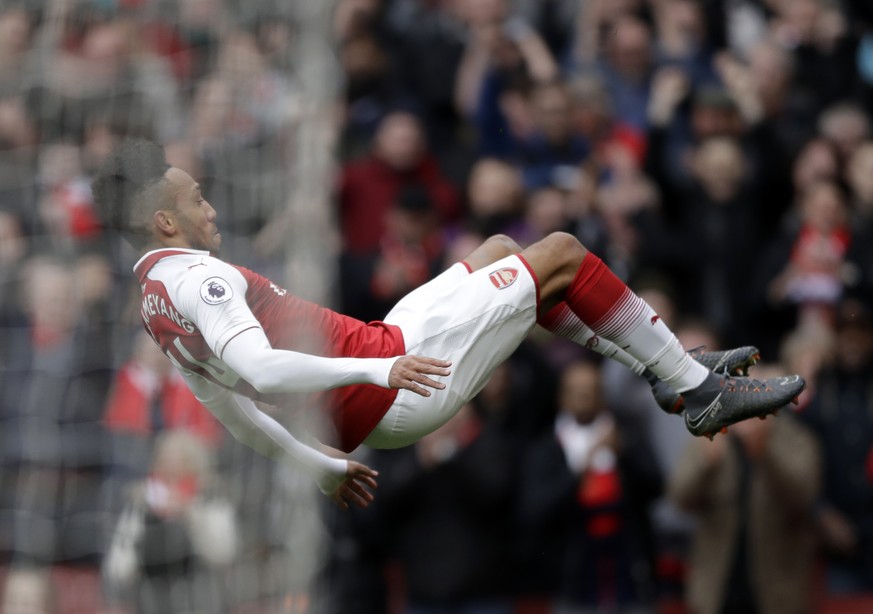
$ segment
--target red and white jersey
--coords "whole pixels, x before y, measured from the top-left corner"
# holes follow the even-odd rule
[[[195,373],[212,382],[253,399],[280,406],[299,398],[286,395],[259,393],[221,360],[225,346],[233,337],[250,328],[262,328],[272,347],[325,357],[386,358],[405,354],[403,337],[399,327],[381,322],[365,323],[303,300],[250,270],[223,262],[204,251],[181,249],[160,249],[145,254],[133,268],[143,290],[141,316],[148,332],[179,369]],[[394,401],[397,391],[370,384],[357,384],[331,390],[314,400],[329,411],[337,432],[339,448],[349,451],[357,447],[379,421]]]

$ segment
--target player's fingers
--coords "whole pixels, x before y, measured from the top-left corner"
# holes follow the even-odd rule
[[[426,397],[431,396],[431,392],[425,388],[419,385],[413,380],[410,380],[405,388],[421,396]]]
[[[444,383],[438,382],[424,375],[419,375],[416,379],[417,383],[421,385],[440,390],[442,390],[446,387]]]
[[[374,489],[378,488],[378,484],[374,478],[369,475],[357,475],[354,479],[364,484],[370,488]]]
[[[451,361],[422,356],[415,356],[421,362],[438,367],[446,368],[451,366]]]
[[[343,494],[345,499],[360,508],[366,508],[369,504],[371,499],[369,499],[364,495],[357,493],[353,487],[353,483],[349,483],[345,489]]]
[[[432,375],[443,376],[447,376],[451,374],[451,372],[448,368],[436,366],[427,363],[423,363],[418,365],[416,370],[421,373]]]
[[[448,372],[443,372],[446,370],[425,365],[416,365],[414,369],[410,369],[407,377],[412,381],[422,384],[428,383],[429,386],[441,389],[446,387],[442,384],[434,387],[435,382],[426,376],[431,375],[435,375],[437,376],[448,375]]]
[[[361,498],[367,501],[368,503],[374,501],[374,495],[367,490],[363,485],[356,481],[353,481],[348,484],[350,490],[351,490],[357,495]]]
[[[364,476],[368,476],[374,478],[378,476],[379,472],[367,466],[355,461],[349,461],[349,468],[347,473],[348,477],[358,478]]]

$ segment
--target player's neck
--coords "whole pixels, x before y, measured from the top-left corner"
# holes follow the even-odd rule
[[[194,249],[188,242],[176,237],[170,237],[159,240],[153,240],[140,250],[140,256],[152,251],[163,249]]]

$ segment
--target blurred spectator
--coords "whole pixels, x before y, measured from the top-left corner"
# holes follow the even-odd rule
[[[56,605],[56,596],[49,573],[45,569],[27,567],[11,568],[6,576],[0,610],[6,614],[55,614],[59,611]]]
[[[66,37],[66,45],[59,45],[51,60],[44,58],[41,87],[37,92],[40,108],[54,110],[51,119],[44,117],[43,136],[50,138],[80,138],[89,117],[119,108],[125,109],[129,129],[136,133],[153,133],[162,140],[168,140],[181,132],[182,118],[177,84],[166,62],[155,54],[143,49],[135,49],[138,32],[135,22],[120,18],[79,22],[79,31],[72,27],[56,34]],[[64,3],[53,3],[54,8],[62,12],[56,17],[63,21],[69,6]]]
[[[220,425],[188,390],[186,394],[184,383],[174,378],[170,362],[145,332],[139,332],[134,343],[132,355],[118,371],[106,408],[105,420],[107,428],[119,435],[125,433],[145,438],[164,430],[187,430],[199,437],[207,445],[216,445],[222,434]]]
[[[617,118],[635,128],[642,130],[647,126],[646,111],[649,99],[649,90],[654,64],[652,32],[645,22],[631,15],[624,15],[609,23],[609,34],[604,37],[602,61],[598,64],[598,70],[609,94]]]
[[[403,186],[416,183],[427,192],[442,223],[450,221],[460,213],[458,197],[455,187],[445,179],[436,161],[428,151],[421,123],[414,115],[404,112],[393,112],[383,119],[374,137],[370,153],[364,158],[346,165],[341,174],[339,192],[340,220],[345,250],[355,254],[371,253],[378,248],[386,230],[387,214]]]
[[[132,489],[111,538],[111,542],[103,566],[103,573],[111,593],[124,602],[135,604],[136,611],[143,614],[198,611],[218,611],[223,600],[221,573],[233,560],[237,549],[237,530],[232,505],[221,493],[219,481],[213,470],[209,451],[199,439],[184,431],[169,431],[161,436],[156,445],[149,476]]]
[[[818,127],[820,135],[834,145],[841,162],[845,162],[849,160],[856,149],[863,141],[871,137],[871,121],[868,115],[857,105],[850,103],[838,103],[824,110],[819,117]]]
[[[513,501],[518,451],[502,431],[499,414],[481,413],[468,405],[444,426],[411,447],[380,453],[380,498],[394,545],[393,552],[400,565],[407,605],[404,611],[410,614],[435,614],[441,612],[511,614],[514,572],[512,556],[512,517],[508,512]]]
[[[212,75],[226,82],[230,88],[234,105],[230,121],[222,126],[225,137],[237,143],[260,141],[282,129],[294,107],[293,87],[288,76],[272,68],[267,61],[254,36],[246,30],[236,29],[225,34],[221,41]]]
[[[342,260],[343,302],[349,313],[365,320],[373,320],[384,316],[399,299],[437,274],[442,252],[442,236],[440,232],[439,217],[427,191],[421,186],[411,184],[401,188],[391,209],[386,212],[385,232],[376,251],[370,256],[350,255]]]
[[[873,141],[868,140],[858,145],[845,167],[845,179],[849,188],[850,224],[853,234],[857,239],[850,248],[850,261],[861,264],[857,273],[858,278],[855,282],[854,292],[867,300],[873,300],[873,266],[869,266],[873,261]]]
[[[795,203],[802,199],[810,188],[821,183],[835,183],[839,181],[841,165],[835,146],[829,141],[819,137],[810,139],[799,149],[793,162],[792,181]],[[799,209],[799,206],[795,205],[795,209]]]
[[[323,611],[327,613],[344,614],[369,614],[377,612],[391,612],[400,608],[397,604],[403,597],[397,585],[402,583],[401,571],[397,564],[389,561],[392,532],[388,523],[389,519],[382,511],[382,500],[380,496],[367,509],[353,514],[344,514],[330,507],[328,511],[331,544],[326,555],[326,584],[323,597],[326,603]],[[365,449],[362,461],[373,467],[373,452]],[[391,462],[390,456],[386,461]]]
[[[24,7],[12,4],[3,7],[0,11],[0,91],[4,95],[20,93],[23,89],[34,68],[31,64],[29,52],[33,33],[33,22],[31,16]]]
[[[72,266],[45,258],[29,260],[25,277],[24,311],[26,318],[21,328],[9,330],[5,379],[3,388],[4,406],[10,411],[5,451],[6,458],[17,470],[14,506],[16,517],[13,549],[30,560],[48,564],[65,561],[93,564],[101,552],[100,535],[101,516],[98,493],[102,475],[101,441],[103,434],[99,413],[104,401],[110,375],[110,355],[104,327],[89,324],[89,318],[100,312],[93,301],[100,296],[81,291],[89,284],[80,283]]]
[[[656,27],[655,54],[660,62],[683,66],[695,82],[710,80],[714,77],[711,64],[712,54],[715,49],[712,39],[708,36],[704,4],[691,0],[664,0],[653,3],[654,22]]]
[[[615,118],[614,111],[602,81],[593,75],[584,75],[573,78],[568,85],[572,108],[572,118],[573,130],[591,145],[594,161],[603,172],[608,172],[614,166],[614,157],[619,155],[628,156],[639,168],[645,159],[645,133]]]
[[[584,5],[572,0],[548,0],[544,2],[536,0],[517,0],[512,3],[516,14],[529,23],[541,34],[551,53],[554,57],[561,58],[567,57],[572,51],[571,46],[573,41],[574,31],[580,18],[580,10]]]
[[[546,104],[553,100],[558,93],[551,85],[558,77],[558,66],[539,34],[525,21],[507,16],[507,2],[498,0],[494,2],[471,3],[471,10],[468,16],[470,31],[467,47],[457,73],[455,95],[456,105],[460,113],[471,121],[477,131],[479,155],[506,158],[516,158],[525,141],[532,137],[543,139],[543,134],[535,135],[537,119],[551,121],[542,112],[535,118],[528,95],[531,89],[541,85],[547,97],[539,102]],[[566,123],[567,108],[556,114],[555,123]]]
[[[348,160],[359,157],[365,152],[378,126],[386,115],[399,108],[410,108],[414,106],[414,100],[403,92],[393,71],[390,56],[377,37],[371,34],[359,34],[344,40],[341,58],[343,71],[346,76],[345,97],[345,110],[343,153]]]
[[[827,567],[826,590],[831,594],[871,592],[873,587],[873,481],[870,470],[873,453],[873,393],[869,387],[873,377],[873,321],[869,305],[850,298],[839,303],[836,320],[836,351],[833,364],[823,368],[816,384],[816,393],[802,416],[818,438],[824,458],[824,485],[815,511],[825,550]]]
[[[398,195],[396,206],[389,213],[386,220],[387,232],[381,244],[380,252],[370,291],[377,300],[387,301],[391,304],[413,289],[426,282],[438,272],[434,265],[442,250],[437,215],[426,191],[415,186],[407,186]]]
[[[668,237],[669,233],[661,227],[661,199],[655,183],[632,164],[624,164],[620,172],[616,172],[600,188],[597,194],[597,213],[603,222],[607,235],[603,251],[604,259],[621,277],[629,279],[651,266],[655,266],[663,261],[659,258],[651,258],[652,254],[647,251],[652,236]],[[591,243],[592,249],[598,243]]]
[[[504,437],[513,441],[513,446],[520,450],[546,432],[551,430],[556,410],[558,376],[547,361],[548,357],[539,344],[525,341],[515,352],[494,374],[472,403],[479,413],[484,415],[488,423],[500,431]]]
[[[776,16],[770,23],[770,30],[775,40],[781,45],[791,50],[796,63],[796,82],[801,89],[816,100],[817,112],[835,102],[846,99],[854,92],[857,73],[854,55],[857,41],[849,28],[844,15],[837,5],[821,0],[793,0],[776,4]]]
[[[28,100],[20,94],[0,98],[0,179],[0,211],[15,218],[22,231],[29,237],[34,237],[43,232],[38,219],[36,203],[37,188],[36,171],[37,165],[39,125]]]
[[[91,201],[90,180],[84,173],[79,148],[72,143],[58,143],[43,144],[40,158],[39,177],[41,187],[38,205],[39,216],[41,227],[47,234],[56,250],[70,251],[76,247],[91,244],[100,236],[101,226]]]
[[[799,204],[798,221],[781,234],[763,257],[760,269],[762,279],[766,280],[766,299],[770,312],[767,317],[768,326],[779,327],[769,330],[770,340],[781,337],[796,325],[830,325],[836,305],[845,292],[860,281],[868,263],[852,262],[849,257],[852,244],[859,239],[852,231],[843,194],[834,184],[820,183],[809,188]]]
[[[172,59],[181,78],[193,81],[203,77],[212,62],[222,32],[229,20],[229,16],[226,4],[220,0],[187,0],[170,6],[176,11],[169,15],[167,20],[176,28],[182,47],[182,51],[173,54]]]
[[[521,227],[509,233],[520,245],[526,246],[543,238],[552,232],[567,231],[571,229],[567,198],[567,194],[557,187],[546,186],[531,192],[526,208],[526,213]]]
[[[724,52],[715,57],[713,64],[721,83],[694,84],[687,72],[669,65],[656,73],[652,86],[652,94],[647,111],[649,126],[646,168],[661,189],[667,219],[673,221],[678,215],[676,206],[693,175],[692,151],[704,141],[714,137],[726,137],[737,140],[741,147],[744,160],[746,184],[760,195],[757,227],[765,235],[772,231],[789,205],[789,166],[785,160],[787,151],[779,133],[766,118],[763,93],[757,85],[754,73],[737,59]],[[684,106],[688,101],[687,118]]]
[[[557,612],[607,611],[628,612],[649,606],[653,596],[652,539],[648,505],[661,489],[661,480],[652,450],[645,439],[634,438],[634,432],[622,429],[604,404],[600,369],[592,363],[576,362],[567,366],[561,379],[558,416],[553,430],[534,443],[525,457],[520,494],[520,518],[527,547],[523,570],[527,591],[552,598]]]
[[[465,23],[470,1],[441,3],[414,0],[407,2],[387,2],[387,21],[398,38],[398,45],[392,57],[398,65],[399,79],[410,98],[415,99],[422,115],[432,147],[442,163],[448,166],[459,158],[466,160],[467,145],[461,143],[466,127],[455,104],[455,78],[464,53],[467,33]]]
[[[221,440],[224,431],[210,413],[196,399],[182,380],[178,377],[170,362],[146,332],[142,331],[136,336],[130,358],[122,365],[116,374],[109,394],[103,419],[107,433],[106,448],[109,473],[104,488],[107,503],[115,511],[123,501],[123,493],[134,480],[144,478],[151,456],[154,439],[165,430],[187,430],[196,435],[205,443],[214,446]]]
[[[765,238],[761,223],[761,209],[760,186],[746,162],[739,141],[729,137],[712,137],[703,141],[694,149],[691,163],[692,181],[674,189],[675,200],[672,206],[677,218],[673,233],[668,229],[647,233],[646,259],[662,263],[684,290],[678,298],[680,311],[707,320],[729,348],[749,341],[742,339],[749,326],[750,305],[746,294],[735,291],[744,284],[750,269],[754,268],[757,247]]]
[[[333,33],[337,40],[342,43],[362,34],[369,33],[376,33],[383,34],[383,18],[385,10],[385,3],[380,0],[342,0],[337,3],[337,8],[333,15],[332,21]]]
[[[531,133],[526,137],[520,140],[511,156],[521,167],[524,185],[527,189],[532,190],[562,183],[562,177],[571,172],[589,157],[590,143],[575,132],[570,95],[564,83],[559,83],[538,84],[532,88],[529,101],[532,117]]]
[[[202,80],[196,82],[187,130],[164,140],[177,143],[175,151],[186,156],[185,161],[193,163],[190,167],[217,210],[222,211],[223,249],[225,253],[238,255],[242,262],[252,262],[251,243],[285,204],[288,187],[288,167],[287,139],[292,126],[298,118],[300,106],[297,88],[287,75],[271,66],[251,33],[238,27],[227,32],[222,36],[212,68]]]
[[[869,237],[873,231],[873,141],[867,140],[857,146],[847,164],[845,173],[850,192],[851,223],[854,230],[861,235]]]
[[[781,156],[786,159],[799,149],[801,145],[814,135],[815,112],[814,103],[809,92],[800,91],[794,80],[796,66],[789,50],[768,37],[754,43],[742,57],[746,57],[752,84],[760,99],[766,121],[771,126],[777,140]]]
[[[471,169],[467,184],[467,207],[469,221],[481,235],[488,236],[498,233],[511,233],[523,215],[523,200],[524,194],[519,170],[511,164],[492,158],[483,157],[478,160]]]
[[[745,614],[813,611],[811,587],[815,547],[812,507],[821,487],[821,459],[816,439],[794,417],[783,413],[776,419],[745,421],[732,426],[729,435],[720,435],[711,441],[702,438],[691,441],[670,480],[670,495],[698,521],[690,557],[686,597],[689,610],[701,613]],[[774,367],[767,372],[778,373],[784,372]]]
[[[28,236],[24,233],[19,220],[16,215],[0,210],[0,284],[5,285],[11,281],[14,273],[26,254],[29,242]],[[9,293],[3,291],[4,299],[0,299],[0,305],[7,304]]]
[[[834,362],[837,350],[836,337],[831,327],[826,325],[797,328],[784,337],[779,350],[780,363],[784,365],[787,372],[800,374],[807,382],[807,386],[799,397],[797,411],[802,412],[817,394],[821,371]]]

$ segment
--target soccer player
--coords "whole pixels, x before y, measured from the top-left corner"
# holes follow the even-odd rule
[[[270,457],[293,464],[308,475],[343,510],[351,503],[365,508],[373,498],[376,472],[360,463],[327,455],[324,444],[314,440],[308,446],[255,406],[254,400],[281,406],[297,393],[318,393],[335,427],[338,449],[348,453],[362,443],[375,449],[407,446],[442,425],[482,388],[494,368],[510,355],[536,323],[623,362],[652,381],[665,409],[684,409],[685,424],[693,434],[711,436],[737,421],[774,412],[796,397],[806,384],[798,375],[759,380],[729,375],[754,361],[754,348],[698,355],[700,362],[687,353],[656,313],[571,235],[557,232],[523,250],[506,236],[493,236],[466,258],[400,300],[383,321],[364,323],[303,300],[258,274],[216,258],[222,240],[216,225],[216,212],[204,198],[196,181],[182,169],[167,166],[162,147],[149,141],[133,139],[122,142],[100,169],[93,183],[95,202],[106,226],[120,232],[141,255],[134,269],[142,290],[142,317],[146,330],[180,371],[196,396],[238,439]]]

